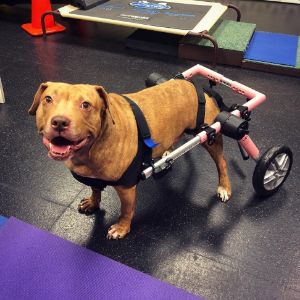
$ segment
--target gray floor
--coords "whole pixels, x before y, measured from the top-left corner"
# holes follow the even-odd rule
[[[115,193],[110,187],[104,193],[102,211],[89,217],[78,214],[76,208],[79,201],[90,192],[87,188],[76,182],[62,164],[49,159],[36,131],[34,119],[26,114],[39,83],[46,81],[59,81],[102,84],[108,91],[122,93],[131,92],[143,88],[145,79],[153,70],[169,77],[192,66],[195,62],[126,49],[121,40],[131,32],[115,27],[75,21],[64,21],[68,29],[67,33],[49,36],[46,40],[30,37],[21,30],[19,25],[30,17],[27,8],[9,8],[2,6],[0,10],[0,72],[7,102],[0,106],[0,158],[0,215],[16,217],[174,285],[209,299],[300,299],[300,250],[299,158],[299,131],[300,87],[298,78],[263,73],[218,65],[217,71],[266,94],[268,101],[254,112],[251,124],[251,136],[262,151],[276,144],[290,145],[294,153],[294,167],[284,187],[275,195],[267,199],[260,199],[254,195],[251,180],[255,165],[253,161],[244,162],[234,141],[226,139],[225,148],[233,189],[233,199],[227,204],[219,203],[214,196],[217,183],[216,169],[208,154],[200,147],[192,151],[176,162],[172,173],[157,181],[150,179],[139,186],[137,213],[130,235],[121,241],[108,241],[105,237],[108,227],[118,217],[119,203]],[[243,12],[247,6],[244,21],[258,22],[261,29],[294,34],[299,34],[299,26],[294,27],[294,12],[299,16],[299,6],[243,1],[238,1]],[[217,88],[229,104],[241,100],[223,87]],[[252,4],[260,11],[255,16],[248,12]],[[279,11],[275,20],[270,18],[270,11]],[[279,31],[276,25],[284,23],[284,27]]]

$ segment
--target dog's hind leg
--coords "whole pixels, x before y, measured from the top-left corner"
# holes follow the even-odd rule
[[[130,232],[131,224],[135,211],[136,199],[136,184],[135,186],[128,188],[121,186],[114,186],[114,187],[117,192],[121,202],[121,214],[117,223],[112,225],[109,229],[108,231],[107,238],[110,239],[119,239],[125,237],[126,234]]]
[[[92,187],[92,193],[91,197],[87,198],[81,200],[80,204],[78,206],[78,210],[80,213],[89,214],[90,214],[99,209],[100,205],[101,197],[101,193],[102,189],[99,189]]]
[[[231,186],[227,171],[227,165],[224,157],[223,148],[223,142],[222,135],[218,134],[215,143],[211,145],[206,144],[202,145],[206,148],[213,159],[216,165],[218,172],[219,178],[219,182],[217,191],[217,195],[219,199],[223,202],[227,202],[230,198],[231,194]]]

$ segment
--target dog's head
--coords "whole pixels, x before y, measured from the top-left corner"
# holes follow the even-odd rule
[[[39,132],[43,137],[43,144],[47,147],[49,156],[56,160],[66,160],[74,156],[74,154],[80,150],[89,149],[95,139],[99,134],[103,125],[102,121],[109,106],[107,94],[102,86],[84,85],[82,84],[74,85],[63,83],[57,83],[50,82],[41,84],[35,95],[33,102],[28,112],[32,115],[36,115],[36,124]]]

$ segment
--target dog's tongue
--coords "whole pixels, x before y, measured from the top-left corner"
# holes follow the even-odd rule
[[[50,148],[51,152],[58,154],[62,154],[61,155],[65,154],[70,151],[71,146],[69,145],[57,145],[51,144]]]

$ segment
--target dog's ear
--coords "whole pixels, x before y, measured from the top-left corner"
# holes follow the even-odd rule
[[[28,111],[29,114],[31,115],[35,115],[37,110],[40,103],[42,93],[43,93],[48,86],[48,83],[42,83],[39,87],[39,88],[36,93],[34,97],[33,103],[32,104]]]
[[[109,104],[107,92],[105,90],[102,86],[95,86],[96,90],[99,95],[101,99],[103,99],[105,107],[105,109],[109,109]]]
[[[114,118],[113,117],[110,111],[109,101],[107,92],[105,90],[102,86],[95,86],[96,90],[98,93],[101,99],[103,99],[104,103],[104,107],[106,111],[107,110],[111,118],[113,125],[115,124]],[[105,112],[103,109],[102,112]]]

